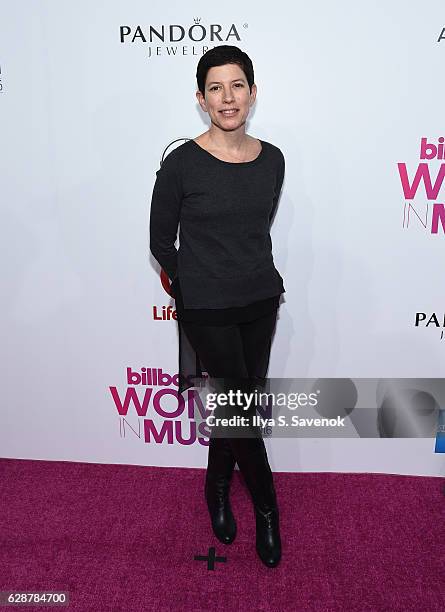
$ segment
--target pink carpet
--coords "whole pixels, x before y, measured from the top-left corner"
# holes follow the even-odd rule
[[[205,470],[22,460],[0,459],[1,520],[0,525],[0,591],[70,591],[70,605],[61,609],[90,612],[163,610],[200,611],[216,610],[370,612],[444,611],[445,607],[444,535],[445,517],[444,478],[365,474],[305,473],[275,473],[275,481],[280,508],[283,557],[280,566],[270,569],[262,565],[255,551],[255,528],[252,504],[238,470],[235,474],[231,492],[232,507],[238,524],[238,535],[233,545],[221,545],[212,533],[203,495]],[[208,562],[194,558],[207,555],[225,558],[225,562],[215,560],[213,569],[208,569]],[[42,610],[47,606],[29,606],[11,609]]]

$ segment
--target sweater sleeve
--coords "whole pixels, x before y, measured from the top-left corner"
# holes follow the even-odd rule
[[[280,150],[280,159],[277,172],[277,176],[275,186],[275,191],[273,200],[273,204],[271,212],[269,216],[269,222],[271,223],[278,204],[278,200],[280,195],[285,173],[285,159],[283,154]]]
[[[175,246],[180,215],[180,209],[183,196],[180,159],[175,150],[164,159],[160,169],[156,173],[156,179],[153,190],[151,202],[149,227],[150,239],[150,251],[172,281],[177,275],[177,256],[178,252]]]

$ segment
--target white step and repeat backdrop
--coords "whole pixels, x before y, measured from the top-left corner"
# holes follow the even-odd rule
[[[247,127],[248,133],[278,145],[286,157],[286,174],[278,211],[271,231],[276,265],[286,286],[272,349],[269,376],[279,378],[441,378],[445,365],[443,261],[445,240],[444,121],[445,18],[442,1],[358,2],[353,0],[283,1],[260,5],[252,0],[233,4],[128,1],[91,2],[0,0],[0,93],[3,302],[2,414],[0,431],[1,457],[170,466],[206,466],[206,438],[195,433],[187,402],[178,402],[175,384],[155,385],[136,376],[158,369],[172,377],[177,373],[177,326],[168,307],[174,304],[162,282],[159,267],[149,252],[148,223],[151,193],[163,151],[173,142],[198,136],[209,125],[196,100],[196,65],[202,53],[217,44],[235,44],[248,53],[254,64],[258,96]],[[351,438],[267,439],[271,464],[276,471],[332,471],[443,475],[445,456],[434,453],[434,438],[368,438],[357,435]]]

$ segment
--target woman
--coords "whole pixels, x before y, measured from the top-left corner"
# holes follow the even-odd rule
[[[277,205],[285,170],[284,156],[278,147],[247,135],[244,127],[257,93],[252,63],[248,55],[235,46],[223,45],[211,49],[201,57],[197,67],[198,101],[203,111],[209,113],[211,125],[208,131],[176,148],[167,156],[158,172],[153,192],[150,215],[150,250],[171,280],[180,331],[199,356],[196,370],[200,373],[201,362],[209,376],[223,382],[224,390],[252,391],[265,379],[280,295],[285,291],[282,278],[274,266],[270,233],[270,224]],[[221,542],[230,544],[236,536],[236,523],[229,503],[229,487],[235,463],[239,466],[252,498],[256,517],[256,550],[263,563],[270,568],[276,566],[282,557],[278,509],[272,474],[261,432],[249,422],[244,434],[212,431],[210,438],[205,494],[214,533]],[[238,405],[233,413],[252,415],[252,409],[246,411]],[[180,364],[180,391],[187,387]],[[174,247],[179,223],[179,251]]]

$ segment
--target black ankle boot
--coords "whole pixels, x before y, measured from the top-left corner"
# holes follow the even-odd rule
[[[256,550],[262,562],[268,567],[276,567],[281,560],[281,542],[279,526],[279,515],[273,477],[267,457],[267,452],[263,440],[259,437],[256,451],[252,452],[252,440],[246,440],[247,444],[245,446],[246,452],[243,452],[243,445],[240,440],[237,441],[236,452],[237,461],[250,493],[253,501],[256,521]]]
[[[275,567],[280,562],[281,556],[281,541],[279,527],[279,517],[278,508],[265,513],[255,507],[256,523],[256,549],[259,556],[265,565],[269,567]]]
[[[209,447],[208,464],[206,475],[205,490],[205,496],[211,519],[213,531],[218,540],[225,544],[232,543],[236,535],[236,523],[231,508],[229,498],[229,489],[234,467],[236,462],[232,453],[230,445],[225,438],[211,438]]]

